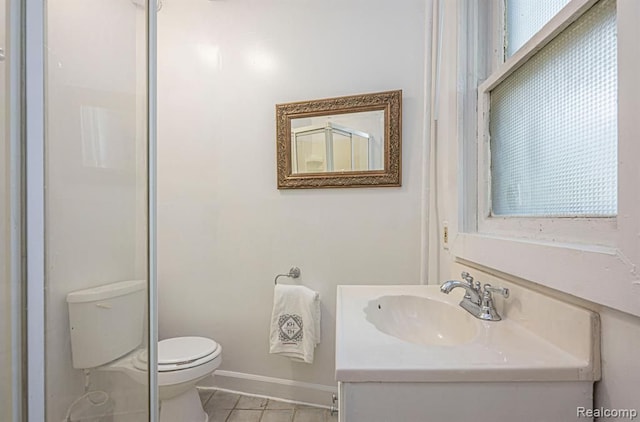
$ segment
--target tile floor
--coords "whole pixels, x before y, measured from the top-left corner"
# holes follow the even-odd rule
[[[209,391],[201,391],[200,395],[204,409],[209,416],[209,422],[338,422],[337,412],[331,415],[329,410],[321,408],[300,405],[262,398],[247,396],[216,390],[215,392]]]

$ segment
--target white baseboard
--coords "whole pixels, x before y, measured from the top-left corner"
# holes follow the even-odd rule
[[[255,396],[307,405],[318,406],[328,408],[332,405],[332,395],[337,393],[337,386],[331,386],[252,374],[221,370],[214,372],[213,385],[209,387],[198,387],[201,389],[220,389]]]

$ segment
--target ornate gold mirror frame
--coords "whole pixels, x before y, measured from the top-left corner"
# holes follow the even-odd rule
[[[278,189],[309,188],[363,187],[380,187],[401,186],[401,128],[402,90],[392,91],[282,104],[276,104],[277,179]],[[317,166],[317,170],[294,171],[294,166],[298,170],[299,153],[294,151],[298,142],[296,133],[298,129],[292,130],[292,121],[307,122],[318,117],[325,117],[327,130],[333,130],[357,134],[361,136],[369,136],[356,128],[348,130],[344,125],[332,124],[331,119],[348,122],[352,114],[355,121],[360,116],[367,112],[377,112],[384,126],[379,163],[371,170],[354,169],[353,142],[351,142],[351,170],[340,169],[334,170],[324,162]],[[332,157],[327,160],[333,162],[333,137],[330,144],[323,158]]]

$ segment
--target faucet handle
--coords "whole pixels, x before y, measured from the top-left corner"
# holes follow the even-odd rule
[[[480,281],[475,281],[474,283],[474,277],[469,274],[467,271],[461,273],[461,278],[468,283],[469,287],[473,289],[480,294],[481,290],[481,285]],[[469,296],[468,293],[465,297]]]
[[[484,291],[487,292],[499,293],[500,294],[505,298],[509,298],[509,289],[507,288],[499,288],[493,287],[489,284],[485,284],[484,287]]]
[[[473,280],[474,282],[474,277],[469,274],[469,273],[465,271],[461,273],[461,278],[467,282],[472,288],[474,285]]]
[[[498,321],[502,319],[495,307],[492,296],[492,292],[500,294],[506,298],[510,297],[509,296],[509,288],[497,288],[493,287],[489,284],[484,284],[484,290],[482,294],[482,299],[480,309],[480,314],[477,318],[488,321]]]

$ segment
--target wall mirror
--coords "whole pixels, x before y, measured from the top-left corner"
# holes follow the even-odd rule
[[[401,120],[402,90],[289,103],[276,105],[277,177],[278,189],[395,186],[401,186]]]

